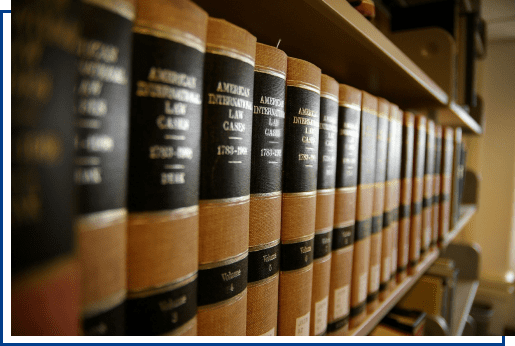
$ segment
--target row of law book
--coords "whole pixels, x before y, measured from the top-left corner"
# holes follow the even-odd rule
[[[207,13],[189,0],[115,1],[86,0],[65,2],[40,0],[12,4],[12,53],[11,334],[22,335],[343,335],[372,311],[438,241],[444,239],[457,211],[457,180],[453,178],[453,157],[459,157],[462,130],[438,127],[431,120],[400,110],[398,106],[332,79],[310,62],[290,57],[277,48],[261,44],[249,32],[221,19],[209,18]]]

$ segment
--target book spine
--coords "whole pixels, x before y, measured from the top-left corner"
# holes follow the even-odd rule
[[[128,137],[130,94],[130,71],[132,48],[132,29],[135,13],[135,3],[131,1],[121,1],[117,3],[91,0],[83,0],[81,9],[82,39],[78,47],[79,65],[79,79],[77,84],[76,129],[76,153],[74,174],[78,201],[77,227],[82,280],[82,295],[83,334],[88,335],[124,335],[124,304],[127,289],[126,276],[126,235],[127,221],[126,194]],[[116,71],[116,75],[107,71]]]
[[[11,335],[78,335],[80,295],[79,266],[75,253],[73,168],[74,146],[73,112],[74,106],[74,87],[76,80],[76,50],[79,39],[79,3],[54,1],[16,1],[12,3],[11,98],[11,114],[7,115],[11,120],[11,184],[10,221],[11,271],[10,302]]]
[[[382,221],[382,225],[381,264],[379,290],[379,300],[384,301],[388,295],[389,285],[391,275],[392,237],[392,220],[395,212],[394,207],[395,195],[399,194],[398,185],[398,180],[395,179],[395,164],[396,140],[400,133],[397,133],[398,127],[397,128],[398,106],[393,104],[389,104],[388,118],[387,149],[385,158],[386,162],[385,189],[384,195],[385,195],[383,206],[384,209]],[[380,150],[378,142],[378,152]]]
[[[164,0],[150,2],[142,1],[138,2],[133,34],[133,62],[132,67],[128,197],[127,299],[125,307],[126,335],[196,335],[198,246],[198,202],[200,151],[199,153],[204,61],[207,24],[207,14],[195,4],[185,0],[172,3]]]
[[[435,159],[433,177],[434,175],[433,182],[433,230],[431,242],[431,247],[435,247],[438,241],[439,227],[439,214],[440,196],[441,178],[440,174],[442,157],[442,126],[438,125],[435,128]]]
[[[459,178],[459,185],[458,206],[458,216],[460,215],[461,211],[461,207],[463,200],[463,192],[465,179],[466,169],[466,158],[467,152],[466,147],[464,142],[462,142],[461,147],[460,161]]]
[[[383,216],[385,204],[385,186],[388,145],[389,117],[389,111],[390,105],[387,100],[380,98],[378,100],[377,114],[378,118],[377,125],[376,145],[375,168],[375,177],[373,207],[372,222],[372,227],[370,241],[371,245],[370,250],[370,259],[368,284],[367,307],[368,312],[371,312],[377,308],[381,276],[381,263],[383,236],[388,237],[389,234],[383,235]]]
[[[397,266],[397,283],[402,282],[407,275],[407,269],[409,253],[410,227],[412,192],[412,184],[414,156],[414,115],[408,112],[404,112],[401,165],[401,195],[399,209],[398,247]]]
[[[452,173],[451,202],[451,207],[450,228],[454,228],[459,220],[459,203],[460,185],[462,166],[461,167],[462,161],[461,157],[462,149],[462,129],[458,127],[454,131],[454,144],[453,167]]]
[[[338,120],[338,104],[339,86],[336,80],[322,73],[321,80],[320,119],[318,158],[318,168],[316,206],[313,271],[313,283],[311,305],[310,335],[325,335],[327,331],[327,325],[331,259],[332,237],[334,214],[336,167]]]
[[[393,212],[391,212],[391,221],[390,225],[391,229],[392,246],[391,255],[391,265],[390,288],[393,289],[396,284],[396,279],[397,271],[399,238],[400,218],[400,214],[401,192],[403,179],[402,178],[403,139],[404,133],[403,129],[404,117],[404,112],[396,107],[397,112],[394,123],[395,125],[397,134],[394,141],[395,145],[395,151],[393,155],[394,159],[394,167],[393,171],[394,183],[392,188],[393,200]]]
[[[285,133],[283,177],[280,278],[279,285],[279,302],[278,335],[309,335],[312,285],[316,204],[317,175],[321,72],[319,68],[305,61],[288,57],[287,78],[287,95],[285,111]]]
[[[370,237],[372,226],[372,219],[375,178],[375,170],[377,127],[377,98],[363,91],[362,102],[359,150],[358,179],[357,191],[356,214],[354,241],[353,263],[351,287],[350,328],[354,328],[362,322],[366,315],[366,305],[368,286],[368,277],[370,257]]]
[[[221,19],[209,18],[206,57],[204,76],[204,97],[203,101],[200,194],[200,225],[198,311],[198,335],[246,335],[248,256],[249,234],[250,181],[253,97],[256,38],[243,29]]]
[[[433,180],[435,152],[435,125],[432,120],[428,120],[427,127],[425,161],[424,182],[424,190],[422,212],[422,233],[421,248],[420,252],[422,258],[430,248],[432,233],[433,222],[432,217],[433,185]]]
[[[451,199],[452,177],[454,145],[454,130],[450,127],[443,127],[442,150],[441,180],[440,201],[440,208],[439,217],[440,223],[439,227],[438,242],[441,244],[447,237],[449,230],[451,205],[450,207]]]
[[[282,169],[283,157],[285,106],[286,76],[287,57],[285,53],[273,47],[257,43],[254,83],[254,97],[252,135],[250,202],[248,278],[247,297],[247,321],[246,334],[250,336],[267,335],[277,335],[277,329],[279,270],[279,258],[281,223]]]
[[[360,90],[340,83],[339,92],[337,150],[335,189],[334,224],[333,229],[328,312],[328,335],[343,335],[348,329],[350,305],[350,291],[356,209],[356,191],[358,171],[358,156],[361,114],[361,104],[362,94]]]
[[[422,211],[424,188],[424,166],[425,158],[426,136],[427,118],[423,116],[419,115],[415,117],[415,136],[414,143],[415,147],[414,152],[412,191],[411,216],[409,250],[409,261],[408,266],[410,274],[415,272],[420,259],[422,220]]]

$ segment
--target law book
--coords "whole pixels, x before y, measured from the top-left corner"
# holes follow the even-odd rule
[[[409,252],[410,229],[411,213],[412,191],[413,166],[414,160],[414,138],[415,134],[414,125],[414,115],[409,112],[404,112],[403,117],[402,149],[401,164],[401,187],[400,194],[399,217],[397,256],[397,275],[396,279],[397,283],[401,283],[407,276],[407,271]]]
[[[454,145],[453,164],[452,173],[451,196],[451,209],[450,224],[450,228],[454,228],[459,220],[459,203],[460,185],[462,166],[462,160],[461,156],[462,152],[462,129],[458,127],[459,128],[454,129]]]
[[[200,200],[199,209],[200,219],[198,305],[198,335],[246,335],[249,228],[252,125],[255,54],[256,50],[256,38],[245,30],[222,19],[209,18],[204,76],[200,184]]]
[[[436,247],[438,240],[439,228],[440,224],[439,220],[440,214],[439,216],[440,197],[441,177],[440,172],[442,161],[442,126],[436,124],[435,129],[435,157],[433,177],[433,219],[433,229],[431,243],[431,248]]]
[[[306,61],[289,57],[287,64],[285,119],[282,210],[281,233],[278,327],[278,335],[309,335],[312,288],[316,201],[318,158],[321,69]]]
[[[441,244],[446,240],[449,230],[450,225],[451,209],[452,174],[453,166],[454,142],[454,129],[450,127],[443,127],[441,171],[440,170],[441,183],[439,211],[439,224],[438,243]]]
[[[393,210],[390,214],[390,222],[392,243],[391,246],[391,272],[389,288],[393,290],[397,283],[397,281],[398,255],[400,221],[401,201],[401,194],[403,181],[402,176],[402,169],[404,125],[404,112],[396,107],[397,115],[393,120],[398,120],[394,123],[397,128],[397,134],[394,138],[395,145],[393,177],[395,182],[392,187]]]
[[[378,103],[377,98],[363,91],[362,99],[361,122],[359,148],[358,179],[357,186],[356,215],[354,239],[354,249],[352,266],[350,320],[350,328],[354,328],[362,322],[366,315],[366,306],[368,286],[368,277],[370,258],[370,237],[372,226],[373,203],[374,193],[377,126],[378,121],[377,116],[377,107]]]
[[[356,195],[358,171],[358,155],[361,115],[362,91],[344,84],[339,84],[339,93],[337,148],[334,218],[331,261],[329,301],[328,308],[328,335],[344,335],[348,328],[350,305],[350,290],[352,267],[356,210]]]
[[[175,1],[138,1],[133,34],[133,60],[132,65],[128,199],[127,300],[125,305],[126,335],[197,335],[197,289],[199,209],[198,204],[203,75],[207,24],[208,16],[201,8],[187,0]]]
[[[422,211],[424,188],[424,172],[427,126],[427,117],[418,114],[415,118],[414,129],[415,133],[414,142],[414,152],[412,190],[411,213],[410,229],[409,254],[408,271],[410,275],[415,272],[420,259],[422,223]]]
[[[322,74],[321,78],[320,101],[320,117],[317,183],[315,229],[313,260],[313,280],[311,306],[310,335],[325,335],[327,331],[327,325],[331,261],[331,256],[334,214],[337,147],[339,83],[328,75]]]
[[[433,195],[434,191],[433,186],[435,151],[435,125],[432,120],[428,120],[426,128],[427,129],[426,138],[425,164],[424,175],[424,186],[422,210],[422,222],[421,245],[420,253],[421,257],[425,256],[430,248],[432,236],[433,220],[432,221],[433,208],[432,210],[433,202]]]
[[[78,67],[79,77],[76,90],[76,152],[74,173],[78,205],[76,221],[81,269],[82,325],[84,335],[124,335],[124,304],[127,288],[126,272],[127,238],[127,205],[126,201],[129,117],[130,95],[130,72],[132,53],[132,29],[135,13],[135,1],[108,2],[91,0],[82,0],[81,16],[82,38],[78,47],[79,62]]]
[[[467,152],[465,144],[465,142],[462,142],[461,149],[460,159],[459,176],[459,184],[458,205],[458,216],[460,215],[461,211],[461,207],[463,200],[464,187],[466,168],[466,160]]]
[[[287,55],[283,51],[257,42],[254,81],[252,139],[251,165],[249,239],[249,248],[246,334],[250,336],[265,335],[277,335],[277,328],[279,271],[279,260],[281,221],[282,173],[284,134]]]
[[[385,180],[384,196],[382,227],[381,261],[379,291],[379,300],[384,301],[388,295],[390,286],[390,281],[392,273],[392,268],[393,230],[395,225],[398,221],[398,202],[400,194],[399,179],[396,174],[400,171],[400,150],[402,126],[398,105],[389,103],[387,143]]]
[[[10,335],[79,335],[80,286],[78,259],[76,253],[76,236],[73,223],[75,208],[73,170],[74,144],[74,89],[77,73],[76,48],[79,41],[79,2],[44,1],[15,1],[12,5],[11,68],[10,72],[11,90],[11,149],[10,256],[10,322]]]
[[[370,240],[370,257],[367,300],[367,310],[369,313],[375,310],[378,304],[379,290],[381,275],[381,265],[383,237],[383,216],[385,204],[385,181],[386,177],[388,144],[389,118],[390,105],[388,101],[382,98],[378,98],[377,115],[376,151],[375,162],[375,176],[372,219],[372,224]]]

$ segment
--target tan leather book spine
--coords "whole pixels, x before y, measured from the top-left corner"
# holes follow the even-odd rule
[[[208,16],[206,12],[188,0],[174,1],[138,1],[133,34],[133,53],[131,115],[129,153],[128,226],[127,270],[126,335],[187,335],[196,334],[197,322],[197,303],[198,237],[199,219],[198,204],[200,153],[200,127],[202,111],[203,70]],[[178,91],[182,96],[170,97]]]
[[[284,149],[281,239],[281,256],[279,290],[279,302],[278,335],[309,335],[313,269],[313,255],[316,211],[316,202],[320,97],[321,72],[319,68],[309,62],[289,57],[287,65],[287,100],[285,112],[285,142]]]
[[[358,326],[364,319],[366,315],[366,303],[368,287],[368,277],[370,258],[370,237],[372,226],[372,219],[375,181],[375,166],[377,135],[377,98],[363,91],[362,101],[361,122],[359,150],[358,181],[357,190],[356,213],[356,221],[354,243],[353,265],[351,287],[350,329]]]
[[[412,186],[413,169],[414,155],[414,115],[409,112],[404,112],[402,144],[401,169],[401,193],[399,209],[398,247],[397,266],[397,282],[399,283],[406,279],[409,254],[410,226],[411,216]]]
[[[436,247],[438,242],[438,238],[440,223],[440,217],[439,213],[440,205],[440,199],[441,177],[440,173],[442,164],[442,137],[443,133],[442,126],[436,124],[435,131],[435,162],[433,176],[434,176],[433,181],[433,230],[431,244],[431,248]]]
[[[438,241],[440,245],[446,239],[449,232],[450,224],[451,201],[452,177],[454,146],[454,129],[450,127],[443,127],[442,151],[441,182],[440,198],[439,227],[439,234]]]
[[[427,117],[418,114],[415,118],[415,128],[413,174],[413,183],[411,210],[410,235],[408,272],[410,275],[415,272],[420,259],[421,238],[422,224],[422,208],[424,188],[424,170],[425,154]]]
[[[315,228],[313,274],[313,283],[311,305],[310,335],[325,335],[327,331],[327,325],[329,294],[331,259],[335,195],[336,163],[337,154],[338,108],[339,85],[336,80],[322,73],[321,80],[320,119],[318,159],[317,195]]]
[[[245,30],[222,19],[209,18],[207,36],[204,75],[200,183],[199,230],[198,334],[206,336],[213,335],[246,335],[248,250],[249,240],[250,180],[253,98],[256,38]]]
[[[421,247],[421,258],[423,258],[429,250],[431,245],[433,222],[432,218],[433,214],[432,203],[434,190],[433,186],[434,182],[435,141],[435,125],[432,120],[428,120],[427,126],[425,162],[424,183],[424,193],[423,197]]]
[[[395,175],[397,166],[400,164],[400,158],[397,157],[397,138],[401,136],[402,125],[399,118],[399,109],[397,105],[389,103],[388,124],[387,151],[386,156],[386,167],[384,208],[382,230],[381,259],[380,281],[379,288],[379,301],[385,300],[389,292],[389,286],[392,270],[392,244],[393,240],[392,227],[393,222],[397,222],[398,209],[395,209],[395,203],[400,194],[399,185],[399,180]]]
[[[389,111],[390,105],[388,101],[378,97],[378,105],[377,109],[378,121],[377,125],[375,171],[375,177],[374,196],[372,220],[372,228],[370,240],[371,245],[368,286],[367,303],[367,311],[370,313],[377,308],[381,276],[381,265],[383,236],[383,218],[385,198],[385,181],[386,177],[388,144],[389,118]],[[386,233],[386,237],[390,236]]]
[[[462,130],[459,126],[458,128],[454,129],[454,143],[453,166],[452,174],[451,195],[451,207],[450,228],[453,229],[457,225],[459,218],[459,207],[460,200],[459,196],[460,190],[460,180],[463,175],[462,162],[463,158],[461,157],[462,153]]]
[[[253,110],[251,180],[249,235],[249,252],[247,302],[247,322],[246,334],[250,336],[265,335],[277,335],[277,330],[280,238],[281,224],[282,170],[284,135],[284,114],[286,83],[287,55],[282,51],[267,45],[257,43],[254,83],[254,105]]]
[[[77,72],[77,45],[81,40],[79,28],[80,3],[44,0],[26,2],[14,1],[8,17],[12,22],[12,54],[9,79],[12,83],[9,115],[4,115],[10,122],[9,168],[5,165],[4,172],[10,169],[9,182],[10,201],[4,204],[10,208],[8,219],[11,226],[5,227],[4,233],[9,239],[6,245],[9,249],[9,276],[4,282],[9,285],[10,304],[3,312],[10,315],[10,322],[5,330],[6,334],[16,336],[63,335],[78,335],[81,297],[79,263],[77,259],[77,239],[74,224],[75,208],[74,151],[75,129],[74,103]]]
[[[356,207],[356,191],[358,172],[358,159],[361,113],[362,94],[359,90],[344,84],[339,84],[339,100],[336,171],[335,188],[335,200],[330,279],[329,303],[328,308],[328,335],[344,335],[348,329],[349,324],[350,298],[350,289],[352,268]]]

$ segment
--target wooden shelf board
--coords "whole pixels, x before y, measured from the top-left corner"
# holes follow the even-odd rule
[[[465,327],[466,321],[472,306],[479,284],[479,280],[458,280],[456,286],[454,295],[455,303],[451,325],[451,335],[456,336],[461,336]]]
[[[349,330],[348,334],[356,336],[364,335],[368,335],[382,319],[397,303],[439,256],[439,250],[434,250],[425,256],[422,262],[418,264],[416,273],[407,277],[404,281],[397,285],[387,298],[378,307],[375,311],[370,314],[368,314],[366,320],[356,328]]]
[[[484,131],[481,126],[460,106],[453,101],[451,101],[448,106],[448,107],[440,109],[438,113],[438,122],[443,125],[454,126],[454,127],[459,126],[464,127],[470,131],[476,134],[480,134]]]
[[[442,244],[442,247],[447,247],[456,237],[461,231],[475,213],[477,209],[476,205],[470,204],[465,204],[460,207],[460,217],[457,224],[447,235],[445,239]]]

